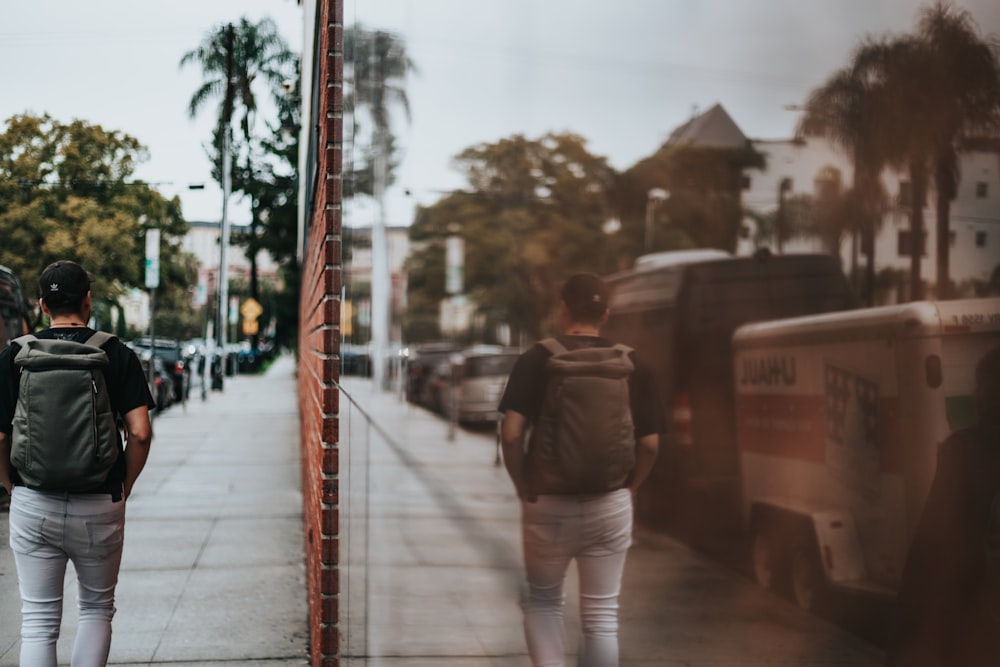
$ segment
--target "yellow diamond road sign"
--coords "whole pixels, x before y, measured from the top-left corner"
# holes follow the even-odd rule
[[[240,312],[243,317],[248,320],[256,320],[263,312],[263,308],[259,302],[252,298],[248,298],[240,305]]]

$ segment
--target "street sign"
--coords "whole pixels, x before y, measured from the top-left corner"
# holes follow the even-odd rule
[[[240,307],[240,313],[245,319],[252,320],[256,320],[263,312],[263,308],[259,302],[252,298],[247,298]]]
[[[160,229],[147,229],[145,240],[146,245],[145,250],[145,285],[147,289],[156,289],[159,285],[159,276],[160,270],[159,263]]]

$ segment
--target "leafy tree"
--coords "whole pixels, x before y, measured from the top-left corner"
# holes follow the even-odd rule
[[[651,156],[640,161],[620,175],[616,189],[616,207],[621,216],[624,234],[628,240],[628,255],[634,257],[644,253],[645,221],[648,193],[653,187],[669,190],[669,199],[652,210],[655,229],[652,251],[707,247],[735,250],[743,213],[741,200],[742,174],[745,169],[763,167],[763,157],[749,146],[739,149],[728,149],[681,146],[664,146]]]
[[[574,271],[608,272],[616,268],[619,260],[609,249],[608,237],[601,228],[613,214],[611,197],[616,175],[605,159],[588,153],[583,138],[572,134],[548,134],[535,141],[518,134],[491,144],[480,144],[466,149],[454,159],[468,181],[468,189],[448,194],[432,206],[420,209],[409,233],[416,249],[407,264],[410,278],[409,309],[436,309],[444,295],[444,241],[451,234],[457,234],[465,240],[465,291],[488,322],[508,322],[514,334],[537,338],[554,307],[558,282]]]
[[[398,36],[384,30],[370,30],[358,24],[346,28],[344,32],[345,84],[344,106],[354,125],[347,139],[350,143],[344,177],[345,197],[352,197],[360,194],[375,195],[377,157],[384,160],[383,172],[385,187],[393,183],[392,174],[397,165],[395,139],[392,132],[390,111],[393,106],[400,106],[409,120],[410,108],[405,86],[407,76],[417,71],[415,65],[406,53],[404,41]],[[361,165],[353,164],[354,144],[362,133],[362,122],[358,112],[363,109],[372,123],[370,149],[366,151]]]
[[[65,124],[46,116],[22,115],[10,117],[0,138],[0,235],[5,241],[0,250],[0,262],[16,271],[32,296],[32,287],[44,266],[59,259],[74,259],[96,275],[94,296],[114,302],[129,288],[144,285],[144,231],[155,227],[161,230],[161,290],[167,295],[173,290],[186,294],[190,282],[184,271],[179,244],[188,227],[181,214],[179,199],[167,200],[145,183],[129,181],[136,167],[146,156],[145,148],[132,136],[78,120]],[[95,311],[99,314],[108,309],[95,302]]]

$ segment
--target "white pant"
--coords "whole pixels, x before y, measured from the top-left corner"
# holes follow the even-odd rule
[[[576,560],[579,577],[580,605],[583,640],[579,655],[579,665],[586,667],[614,667],[618,665],[618,599],[627,551],[631,543],[632,521],[632,498],[627,488],[606,494],[583,496],[540,496],[535,503],[522,503],[523,546],[528,588],[527,597],[523,602],[525,631],[529,654],[535,667],[562,667],[565,658],[563,606],[564,602],[563,583],[571,560]]]
[[[77,575],[79,595],[79,624],[71,661],[72,667],[103,667],[107,663],[111,639],[111,622],[115,612],[114,599],[124,540],[125,502],[112,502],[110,494],[72,494],[40,492],[20,486],[14,488],[10,510],[10,545],[15,557],[22,604],[20,664],[24,667],[56,667],[56,643],[60,632],[66,562],[72,561]]]

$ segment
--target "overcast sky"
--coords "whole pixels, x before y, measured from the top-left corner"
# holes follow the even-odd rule
[[[444,191],[465,185],[450,160],[465,147],[519,133],[535,138],[549,131],[569,131],[584,136],[592,153],[604,156],[620,170],[653,152],[693,112],[721,103],[750,138],[789,137],[798,115],[784,107],[799,103],[833,71],[845,64],[863,36],[913,30],[920,0],[618,0],[611,2],[563,0],[345,0],[345,21],[398,32],[419,70],[408,85],[413,122],[397,116],[395,131],[405,159],[387,198],[387,222],[408,225],[416,203],[430,204]],[[182,53],[195,47],[210,27],[245,15],[255,20],[270,15],[293,50],[302,45],[302,11],[293,0],[87,0],[47,0],[39,2],[5,2],[0,12],[0,119],[28,110],[64,120],[79,118],[133,134],[149,148],[150,157],[137,176],[161,184],[161,192],[181,195],[188,220],[218,220],[222,194],[211,181],[203,145],[210,135],[214,109],[207,108],[195,122],[186,115],[187,102],[202,78],[196,68],[177,69]],[[961,0],[955,4],[970,9],[984,34],[1000,34],[1000,1]],[[372,207],[352,206],[347,223],[371,224]],[[205,191],[188,191],[188,183],[207,183]],[[235,205],[234,219],[246,216],[246,206]]]

